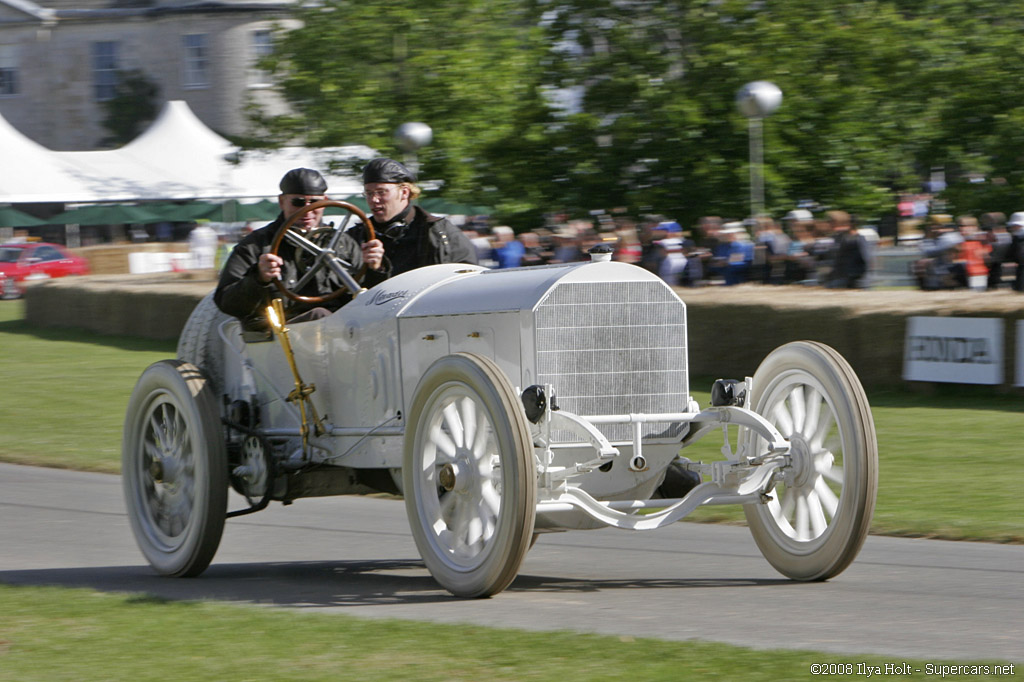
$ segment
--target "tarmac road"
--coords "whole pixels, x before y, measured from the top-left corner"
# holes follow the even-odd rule
[[[957,662],[995,658],[1024,664],[1024,546],[869,537],[858,559],[842,575],[827,583],[802,584],[784,579],[763,560],[746,528],[684,523],[648,533],[607,530],[542,535],[510,589],[488,600],[458,600],[437,587],[419,559],[401,501],[372,498],[341,497],[300,500],[288,508],[276,503],[263,512],[230,520],[213,565],[198,579],[158,578],[144,561],[132,538],[117,476],[0,464],[0,584],[86,587],[113,592],[143,592],[173,599],[205,599],[344,613],[357,616],[468,623],[536,630],[567,630],[679,640],[700,639],[760,648],[796,648],[843,654],[882,654],[897,663],[908,657]]]

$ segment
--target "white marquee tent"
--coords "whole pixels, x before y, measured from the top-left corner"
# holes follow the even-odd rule
[[[183,101],[169,101],[147,130],[124,147],[107,151],[64,152],[49,150],[24,136],[0,116],[0,204],[41,203],[87,203],[199,199],[260,198],[276,196],[278,182],[284,173],[294,167],[310,167],[324,172],[331,196],[338,198],[361,192],[360,178],[327,172],[329,161],[347,158],[369,159],[375,155],[371,148],[359,145],[318,149],[291,147],[262,151],[243,151],[206,127]]]

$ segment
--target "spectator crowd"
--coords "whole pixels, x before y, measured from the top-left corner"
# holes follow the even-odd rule
[[[919,244],[919,257],[912,263],[912,274],[922,290],[939,290],[965,288],[976,290],[992,290],[1009,286],[1018,291],[1024,291],[1024,212],[1013,213],[1008,221],[1003,213],[993,212],[983,214],[980,219],[967,215],[958,216],[955,220],[950,215],[936,214],[928,217],[923,237]]]
[[[778,285],[794,284],[849,289],[869,288],[881,242],[874,228],[861,225],[846,211],[830,210],[817,217],[807,209],[795,209],[778,221],[766,216],[733,223],[714,216],[702,217],[692,229],[685,229],[677,222],[665,216],[648,216],[640,222],[602,214],[593,220],[567,220],[558,215],[549,216],[546,227],[516,235],[509,226],[487,227],[485,222],[471,221],[463,228],[474,244],[480,264],[500,268],[589,260],[589,250],[600,243],[613,247],[613,259],[636,264],[655,273],[673,286],[733,285],[751,283]],[[979,220],[971,216],[928,215],[924,234],[915,241],[920,254],[910,262],[910,273],[922,290],[966,288],[977,290],[1009,288],[1024,292],[1024,212],[1013,214],[1008,222],[1001,213],[987,213]]]
[[[801,284],[848,288],[867,288],[877,236],[872,229],[859,229],[848,213],[831,210],[819,221],[808,211],[801,209],[788,213],[780,225],[768,216],[742,222],[728,222],[713,216],[703,217],[693,230],[684,230],[679,223],[664,216],[648,216],[642,222],[602,215],[594,220],[567,220],[555,214],[544,228],[515,235],[509,226],[490,227],[472,220],[464,229],[478,250],[479,263],[498,268],[572,262],[589,259],[588,251],[601,243],[612,247],[614,260],[632,263],[656,273],[670,285],[694,287],[715,284],[733,285],[751,282],[770,284]]]

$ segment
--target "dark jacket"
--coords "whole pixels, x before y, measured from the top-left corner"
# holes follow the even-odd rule
[[[837,236],[835,241],[833,267],[830,279],[829,285],[836,288],[866,288],[868,284],[867,276],[870,268],[872,255],[870,244],[862,234],[847,231]]]
[[[276,220],[244,237],[233,249],[222,270],[214,298],[216,304],[224,312],[240,319],[246,329],[266,329],[265,309],[271,298],[280,295],[275,283],[261,283],[257,268],[260,255],[269,252],[278,231],[285,221],[282,214]],[[313,257],[283,239],[278,254],[283,259],[282,282],[291,289]],[[323,296],[345,287],[340,279],[326,268],[321,268],[313,279],[300,290],[293,292],[303,296]],[[284,297],[286,319],[290,319],[315,307],[323,307],[334,312],[352,298],[347,292],[336,298],[319,304],[296,301]],[[358,272],[362,265],[361,248],[349,235],[344,234],[335,251],[339,257],[352,265],[351,273]]]
[[[445,218],[432,215],[417,205],[411,205],[405,224],[389,224],[382,229],[374,222],[375,235],[384,244],[385,256],[380,271],[367,271],[365,286],[370,287],[390,277],[424,266],[443,263],[477,263],[476,250],[472,243],[458,228]],[[361,223],[352,227],[348,233],[359,243],[364,243],[366,236],[365,228]]]

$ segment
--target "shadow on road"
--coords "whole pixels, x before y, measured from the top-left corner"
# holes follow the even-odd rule
[[[118,566],[0,571],[0,583],[16,586],[55,586],[92,589],[115,593],[138,593],[175,601],[210,600],[298,608],[425,604],[458,600],[434,582],[420,559],[334,562],[281,562],[213,565],[198,578],[178,579],[160,577],[145,566]],[[753,587],[794,583],[785,579],[705,579],[577,580],[561,577],[520,575],[508,590],[512,593],[593,593],[624,590]]]

